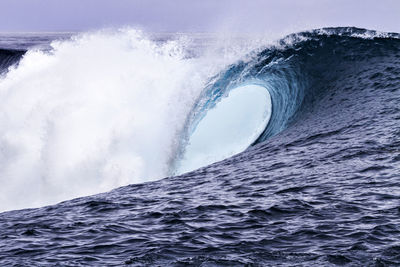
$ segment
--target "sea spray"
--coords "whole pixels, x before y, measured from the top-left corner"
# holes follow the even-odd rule
[[[0,210],[39,206],[70,198],[106,191],[119,186],[146,181],[167,176],[169,169],[168,163],[171,159],[178,143],[176,139],[194,100],[202,88],[206,77],[197,59],[185,57],[184,42],[174,41],[156,43],[147,39],[143,33],[133,30],[124,30],[116,32],[99,32],[79,35],[68,41],[52,42],[52,49],[47,52],[38,50],[28,51],[16,68],[12,68],[0,82],[0,177],[2,185],[0,191]]]

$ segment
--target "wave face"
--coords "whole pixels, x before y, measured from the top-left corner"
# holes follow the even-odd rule
[[[77,195],[89,194],[126,184],[132,184],[106,193],[72,200],[41,208],[0,213],[1,242],[0,261],[3,265],[49,265],[59,262],[68,265],[115,265],[148,266],[161,265],[250,266],[324,266],[337,265],[372,266],[399,265],[400,215],[399,211],[400,135],[400,39],[398,34],[381,33],[355,28],[328,28],[289,35],[273,45],[248,53],[249,47],[218,61],[217,53],[206,53],[184,47],[185,41],[152,42],[134,31],[111,34],[98,33],[81,36],[70,41],[54,42],[50,51],[30,50],[20,60],[4,61],[8,69],[0,82],[0,149],[1,194],[3,209],[23,207],[46,195],[46,199],[33,205],[40,205]],[[145,183],[134,184],[178,172],[195,142],[192,138],[204,123],[212,121],[214,112],[229,113],[229,103],[239,106],[231,97],[247,86],[264,88],[267,96],[260,106],[271,114],[256,121],[244,146],[234,151],[239,154],[183,175]]]

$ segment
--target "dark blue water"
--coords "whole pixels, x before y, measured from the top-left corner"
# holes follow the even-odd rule
[[[264,133],[254,145],[241,154],[181,176],[119,188],[107,193],[66,201],[56,205],[40,208],[5,212],[0,214],[0,262],[2,266],[294,266],[400,266],[400,42],[398,34],[383,34],[352,28],[338,28],[302,33],[286,37],[276,46],[256,53],[250,61],[240,61],[215,77],[207,90],[214,96],[236,84],[252,80],[269,86],[274,106],[271,120]],[[23,52],[8,49],[0,51],[2,67],[17,63]]]

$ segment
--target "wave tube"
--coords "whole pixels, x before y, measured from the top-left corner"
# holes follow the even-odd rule
[[[243,151],[256,141],[264,131],[269,121],[272,109],[271,96],[266,88],[258,85],[245,85],[233,89],[212,108],[204,112],[201,119],[194,128],[191,133],[182,159],[179,163],[177,173],[183,173],[224,159]]]

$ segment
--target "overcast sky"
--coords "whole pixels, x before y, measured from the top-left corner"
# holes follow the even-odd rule
[[[155,32],[163,31],[172,32],[243,32],[252,33],[275,32],[288,32],[328,26],[355,26],[378,30],[400,32],[400,0],[0,0],[0,32],[76,31],[84,31],[108,27],[135,26]]]

